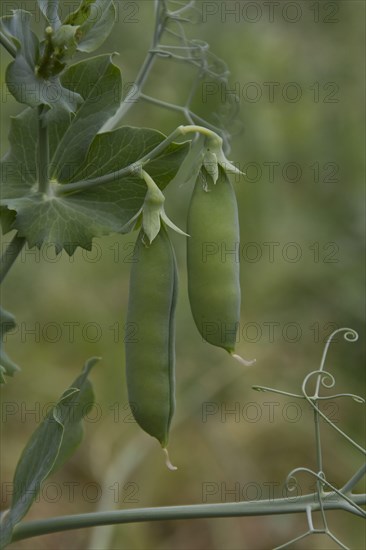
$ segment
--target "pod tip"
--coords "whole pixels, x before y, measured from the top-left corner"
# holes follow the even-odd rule
[[[176,471],[178,468],[172,464],[170,460],[169,455],[167,448],[163,448],[163,452],[165,453],[166,457],[165,463],[167,467],[170,471]]]
[[[256,363],[256,359],[251,360],[247,360],[241,357],[241,356],[237,354],[231,353],[231,356],[240,363],[245,366],[251,366]]]

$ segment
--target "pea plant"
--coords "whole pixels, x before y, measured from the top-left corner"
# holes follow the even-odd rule
[[[169,432],[175,409],[175,315],[178,287],[177,263],[169,234],[172,230],[187,238],[187,266],[189,297],[194,322],[204,341],[225,350],[245,368],[255,363],[235,353],[236,332],[207,330],[218,322],[237,328],[240,320],[239,261],[222,261],[215,255],[202,263],[202,246],[208,242],[223,242],[231,250],[239,240],[239,222],[236,195],[229,175],[241,173],[227,158],[230,137],[219,115],[217,125],[197,115],[191,107],[195,89],[206,76],[226,84],[229,75],[225,64],[211,53],[206,42],[188,39],[184,30],[195,2],[155,0],[155,27],[151,46],[131,92],[123,99],[121,73],[110,54],[82,58],[99,48],[111,32],[117,14],[114,0],[82,0],[76,10],[62,18],[57,0],[38,0],[38,7],[44,18],[44,32],[40,38],[31,30],[32,15],[21,8],[0,18],[0,42],[11,58],[6,71],[6,85],[15,100],[26,108],[11,120],[8,151],[1,164],[2,179],[0,213],[3,233],[15,234],[1,258],[0,277],[2,283],[25,245],[38,248],[52,244],[57,252],[72,255],[79,246],[90,251],[93,239],[110,234],[138,231],[130,280],[126,326],[137,326],[138,342],[125,342],[127,391],[132,412],[138,425],[161,444],[169,470],[175,470],[167,451]],[[337,333],[342,333],[347,342],[357,341],[358,335],[352,328],[337,329],[328,339],[319,369],[309,373],[303,381],[300,394],[256,385],[253,390],[271,392],[307,401],[314,411],[316,470],[301,466],[289,473],[286,483],[290,492],[296,484],[296,476],[301,473],[314,477],[317,491],[300,497],[241,502],[102,511],[23,522],[44,481],[67,461],[83,439],[83,419],[94,403],[94,391],[89,375],[99,358],[87,359],[80,375],[65,390],[26,444],[16,467],[13,480],[14,491],[10,508],[1,514],[1,549],[12,542],[63,530],[145,521],[305,513],[309,530],[277,548],[291,547],[297,541],[317,532],[329,536],[340,548],[348,548],[329,528],[326,515],[327,510],[343,510],[364,518],[366,495],[352,492],[366,472],[365,464],[339,489],[329,482],[323,467],[321,437],[321,418],[364,457],[366,451],[327,417],[318,405],[325,400],[348,397],[361,404],[364,398],[348,393],[322,396],[319,391],[335,386],[334,376],[324,369],[329,346]],[[197,77],[184,106],[173,105],[144,93],[144,86],[156,58],[177,60],[192,66]],[[184,122],[167,137],[157,130],[119,125],[137,99],[177,111]],[[187,235],[170,220],[165,211],[163,190],[172,182],[192,180],[196,180],[188,212]],[[20,367],[4,352],[3,337],[16,326],[13,315],[1,308],[0,383],[19,375]],[[312,516],[320,511],[322,527],[315,529]],[[227,116],[235,117],[235,106],[231,105]]]

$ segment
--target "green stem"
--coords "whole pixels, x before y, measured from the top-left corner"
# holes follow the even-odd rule
[[[314,425],[315,433],[316,453],[317,471],[319,475],[323,475],[323,464],[321,442],[321,438],[320,429],[318,409],[314,408]],[[323,523],[324,528],[327,529],[327,522],[323,506],[322,505],[322,495],[324,488],[321,481],[317,478],[316,484],[317,488],[317,492],[319,504],[321,508],[321,515]],[[318,404],[317,400],[315,400],[315,408]]]
[[[49,147],[48,128],[42,116],[44,112],[43,104],[38,107],[38,136],[39,140],[38,145],[38,188],[39,192],[47,194],[49,187],[49,176],[48,172],[49,168]]]
[[[348,482],[342,487],[341,492],[346,494],[351,491],[364,476],[365,476],[366,472],[366,463],[364,463],[360,468]]]
[[[0,260],[0,283],[2,283],[13,264],[23,248],[25,244],[26,240],[25,238],[15,235],[14,237],[3,254]]]
[[[214,131],[206,127],[197,125],[187,125],[183,126],[183,125],[178,128],[178,131],[179,129],[181,134],[185,135],[189,133],[199,133],[206,136],[211,139],[217,141],[221,146],[223,142],[223,141],[221,137],[217,135],[218,134]]]
[[[33,537],[61,531],[107,525],[154,521],[181,520],[207,518],[243,517],[297,513],[304,513],[310,505],[313,511],[319,511],[319,505],[316,501],[317,493],[295,498],[273,499],[254,502],[246,502],[192,505],[122,510],[70,515],[35,521],[20,523],[15,527],[13,535],[12,542]],[[351,506],[333,493],[328,493],[329,500],[323,500],[323,509],[334,510],[344,510],[354,513]],[[361,495],[352,495],[353,500],[358,504],[366,504],[366,494]]]
[[[215,126],[197,115],[193,112],[187,107],[174,104],[156,98],[145,94],[141,92],[139,96],[141,100],[142,100],[162,108],[182,113],[190,123],[196,122],[215,133],[215,134],[219,134],[223,131],[219,127]]]
[[[140,98],[145,101],[154,105],[170,110],[178,112],[185,114],[187,111],[186,107],[185,107],[164,101],[145,94],[144,93],[140,93]]]
[[[142,65],[134,83],[129,92],[124,99],[115,115],[107,121],[101,129],[99,133],[110,131],[120,122],[129,110],[139,98],[142,89],[152,69],[156,56],[156,52],[152,51],[158,46],[161,37],[165,29],[167,19],[163,5],[160,0],[157,0],[155,9],[156,15],[154,33],[151,47]]]
[[[100,185],[110,183],[121,177],[131,174],[142,168],[142,166],[155,158],[173,141],[183,134],[178,127],[177,129],[165,139],[156,147],[150,152],[136,162],[129,165],[115,172],[98,177],[69,184],[63,184],[58,187],[56,191],[57,196],[61,196],[73,192],[79,192]]]
[[[212,139],[219,140],[222,144],[222,139],[214,132],[204,127],[193,125],[184,126],[182,125],[177,128],[157,146],[139,160],[119,170],[103,176],[68,184],[59,185],[55,191],[57,196],[63,196],[67,194],[86,190],[96,186],[110,183],[124,176],[140,171],[143,166],[158,156],[165,150],[168,145],[178,138],[189,133],[200,133]]]
[[[15,58],[17,53],[16,47],[12,44],[12,42],[8,39],[6,35],[1,32],[0,33],[0,42],[2,46],[6,49],[11,56]]]
[[[319,416],[317,408],[318,406],[318,401],[314,399],[314,404],[316,408],[314,408],[314,421],[315,437],[316,451],[316,455],[317,469],[318,473],[323,473],[323,464],[322,455],[321,440]],[[317,483],[319,490],[321,486],[319,480]]]

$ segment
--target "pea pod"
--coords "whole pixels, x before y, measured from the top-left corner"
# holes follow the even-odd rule
[[[190,201],[187,230],[190,236],[187,246],[188,288],[191,309],[195,323],[202,337],[212,345],[223,348],[236,358],[247,364],[253,364],[242,359],[234,353],[240,319],[241,290],[240,285],[239,245],[240,239],[237,203],[234,190],[224,170],[220,166],[217,180],[215,185],[211,176],[203,169],[198,178]]]
[[[174,324],[178,281],[175,254],[164,224],[150,246],[145,245],[146,237],[142,229],[136,241],[134,255],[135,261],[132,267],[130,281],[128,310],[126,327],[136,326],[136,340],[132,341],[127,336],[125,345],[126,355],[126,376],[129,402],[135,419],[142,429],[159,441],[164,449],[167,445],[170,426],[175,407],[175,328]]]

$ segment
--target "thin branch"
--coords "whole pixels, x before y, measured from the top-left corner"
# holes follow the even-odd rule
[[[26,239],[17,235],[16,234],[3,254],[0,260],[0,283],[2,283],[6,276],[8,272],[17,258],[26,243]]]
[[[15,58],[17,53],[17,49],[7,37],[4,33],[0,32],[0,42],[2,46],[6,49],[11,56]]]
[[[66,194],[82,191],[93,187],[110,183],[115,181],[120,178],[129,174],[134,174],[139,173],[142,167],[149,162],[160,155],[166,148],[171,143],[176,139],[190,133],[200,133],[218,141],[222,140],[215,132],[203,126],[191,125],[186,126],[182,125],[177,128],[157,146],[137,161],[121,169],[99,177],[68,184],[59,184],[54,193],[58,196],[62,196]]]
[[[312,535],[313,533],[312,531],[308,531],[298,536],[283,544],[274,548],[274,550],[282,550],[291,546],[295,543],[307,537]],[[324,531],[321,531],[319,532],[324,533]]]
[[[70,515],[29,522],[20,523],[15,527],[13,535],[12,542],[24,539],[56,532],[105,525],[135,523],[149,521],[181,520],[207,518],[242,517],[300,513],[304,513],[309,506],[315,511],[319,510],[319,505],[315,500],[317,494],[315,493],[297,498],[297,500],[289,498],[264,500],[255,502],[244,502],[177,506],[135,509]],[[322,502],[325,510],[345,510],[350,511],[348,504],[334,495],[333,499]],[[352,496],[353,500],[363,506],[366,502],[366,494]]]
[[[82,191],[100,185],[110,183],[123,176],[136,173],[138,169],[142,167],[143,165],[157,157],[170,143],[182,135],[181,127],[179,127],[166,138],[157,146],[153,150],[137,161],[117,171],[98,177],[69,184],[63,184],[58,186],[56,190],[56,195],[61,196],[69,193]]]
[[[334,424],[323,412],[319,410],[314,403],[314,396],[309,396],[306,389],[306,386],[310,378],[314,375],[323,374],[329,377],[332,381],[332,385],[327,387],[334,387],[334,378],[329,372],[321,370],[310,372],[305,378],[302,385],[302,391],[305,398],[314,410],[317,409],[317,414],[321,416],[325,422],[329,425],[341,435],[350,443],[361,452],[366,456],[366,449],[357,443],[349,436],[343,431]],[[344,330],[343,328],[338,330]],[[346,330],[351,330],[350,328]]]
[[[177,16],[184,12],[189,10],[190,9],[195,7],[195,0],[190,0],[187,4],[181,3],[182,7],[181,8],[174,11],[175,15]]]
[[[116,127],[136,101],[139,99],[141,91],[152,69],[156,56],[156,52],[153,51],[157,46],[164,31],[167,20],[164,8],[160,9],[161,4],[160,0],[157,0],[155,7],[155,25],[153,38],[151,47],[142,65],[134,83],[117,111],[103,126],[100,130],[99,133],[110,131]]]
[[[347,493],[351,491],[364,476],[366,473],[366,463],[364,463],[361,467],[352,477],[341,489],[341,493]]]
[[[333,533],[328,530],[327,529],[326,535],[334,541],[338,546],[344,550],[351,550],[341,542]]]
[[[296,480],[295,474],[301,472],[307,473],[315,477],[319,481],[320,481],[323,487],[327,487],[330,491],[326,496],[324,492],[317,491],[317,493],[319,504],[319,509],[323,512],[323,501],[330,496],[333,498],[333,496],[337,496],[340,498],[345,500],[350,506],[354,507],[357,512],[366,518],[366,512],[361,509],[352,499],[351,496],[347,495],[343,493],[339,490],[325,478],[323,473],[318,473],[308,468],[298,467],[293,470],[288,474],[286,484],[289,488],[289,480]],[[327,527],[325,521],[325,529]]]
[[[151,96],[141,93],[140,95],[140,99],[152,104],[159,106],[166,109],[184,113],[185,115],[186,109],[186,108],[176,104],[167,102],[163,100],[160,100]]]
[[[317,470],[320,478],[322,477],[323,471],[323,464],[322,449],[320,427],[320,422],[319,412],[317,404],[317,399],[314,402],[314,426],[315,440],[316,456]],[[324,511],[322,504],[322,499],[323,481],[318,478],[316,484],[319,504],[321,508],[321,515],[324,527],[327,528],[327,523]]]
[[[269,392],[294,398],[304,399],[306,398],[302,395],[289,392],[268,387],[255,385],[251,387],[256,391],[263,392]]]

